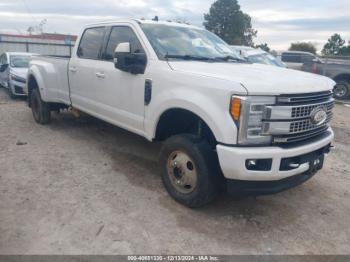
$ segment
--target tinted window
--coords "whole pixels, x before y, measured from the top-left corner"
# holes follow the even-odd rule
[[[80,58],[93,59],[98,59],[101,46],[103,42],[105,28],[103,27],[98,27],[100,28],[95,28],[87,29],[84,33],[78,49],[78,55]]]
[[[131,50],[132,53],[144,53],[144,51],[137,37],[131,28],[125,26],[122,26],[118,27],[113,27],[110,35],[104,59],[109,61],[113,60],[114,56],[114,52],[117,45],[121,43],[130,42]]]
[[[314,59],[316,58],[316,57],[309,55],[302,55],[301,59],[303,63],[304,62],[310,62]]]
[[[287,53],[283,53],[282,56],[282,61],[284,62],[299,63],[303,62],[301,60],[301,55],[297,54]]]

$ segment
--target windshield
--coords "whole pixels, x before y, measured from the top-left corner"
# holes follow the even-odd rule
[[[252,63],[266,64],[269,65],[277,66],[281,67],[285,67],[285,65],[275,57],[270,54],[266,53],[264,54],[262,54],[252,55],[248,57],[248,61]]]
[[[30,56],[26,56],[14,55],[10,57],[10,66],[14,68],[28,68],[29,66],[29,62],[31,57]]]
[[[158,57],[158,58],[163,60],[168,58],[181,59],[188,59],[186,60],[194,59],[203,60],[208,59],[241,60],[245,60],[240,55],[231,49],[225,42],[215,35],[208,31],[204,30],[178,26],[170,26],[158,24],[142,24],[141,27],[150,42]]]

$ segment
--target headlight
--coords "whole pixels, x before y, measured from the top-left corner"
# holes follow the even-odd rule
[[[265,106],[275,104],[276,98],[272,96],[233,96],[231,100],[230,111],[231,115],[238,127],[238,143],[242,145],[267,144],[271,143],[272,137],[270,136],[262,135],[262,131],[265,108]]]
[[[25,79],[21,77],[15,76],[17,75],[10,74],[10,76],[11,80],[18,81],[16,82],[26,83],[26,79]]]

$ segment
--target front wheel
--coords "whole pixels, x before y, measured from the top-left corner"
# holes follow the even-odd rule
[[[200,207],[210,202],[218,195],[222,179],[220,175],[217,155],[206,141],[192,135],[178,135],[168,139],[164,144],[160,156],[160,162],[162,169],[162,180],[168,192],[175,200],[184,205],[193,208]]]
[[[350,83],[346,81],[339,81],[334,88],[333,92],[336,99],[341,99],[339,100],[346,99],[350,93]]]
[[[30,97],[32,113],[34,118],[37,123],[44,125],[49,123],[51,119],[51,113],[50,108],[48,103],[44,102],[41,98],[40,91],[36,88],[31,92],[31,96]]]

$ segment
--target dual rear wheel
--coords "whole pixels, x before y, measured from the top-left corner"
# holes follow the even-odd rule
[[[36,87],[31,93],[29,98],[33,116],[36,122],[40,124],[44,125],[49,123],[51,119],[51,113],[49,104],[43,101],[39,91]]]

